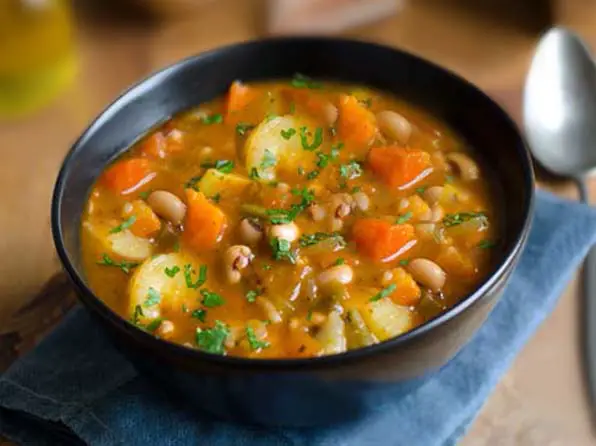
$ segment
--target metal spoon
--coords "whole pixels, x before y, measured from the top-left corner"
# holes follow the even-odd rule
[[[589,203],[586,178],[596,166],[596,67],[585,44],[573,32],[560,28],[554,28],[544,35],[539,43],[526,80],[523,102],[523,116],[526,135],[533,155],[545,168],[556,174],[571,178],[578,184],[581,202]],[[584,357],[592,407],[596,414],[596,248],[592,248],[586,259],[583,272],[584,288]]]

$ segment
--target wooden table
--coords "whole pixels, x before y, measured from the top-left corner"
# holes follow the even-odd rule
[[[0,146],[4,154],[0,166],[0,199],[5,209],[0,215],[0,228],[3,235],[0,245],[0,366],[6,367],[17,355],[31,347],[47,328],[56,322],[73,301],[66,283],[58,277],[40,293],[39,289],[59,270],[50,235],[49,216],[50,194],[59,165],[70,144],[96,114],[124,87],[159,67],[185,56],[216,46],[257,36],[259,27],[258,10],[251,1],[221,0],[215,2],[195,17],[161,24],[130,24],[81,21],[79,36],[81,70],[76,84],[49,108],[25,120],[0,124]],[[578,336],[578,294],[573,283],[562,297],[556,309],[525,348],[483,409],[480,416],[462,443],[467,446],[484,445],[587,445],[596,443],[591,433],[581,376]],[[489,92],[519,120],[521,86],[537,36],[520,28],[472,16],[466,10],[449,7],[448,2],[417,0],[396,16],[374,25],[351,31],[348,35],[400,47],[435,61],[459,73]],[[559,2],[558,20],[578,31],[596,49],[596,11],[591,0],[578,0],[573,2]],[[573,187],[546,182],[546,186],[568,196],[574,196]]]

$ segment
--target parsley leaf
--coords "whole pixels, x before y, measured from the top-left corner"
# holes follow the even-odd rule
[[[377,301],[388,296],[396,289],[396,285],[394,284],[390,284],[378,293],[372,297],[370,299],[371,302]]]
[[[163,319],[161,318],[157,318],[153,320],[146,325],[145,329],[150,332],[154,332],[161,326]]]
[[[343,265],[345,263],[345,259],[340,257],[335,260],[334,265],[339,266],[339,265]]]
[[[206,307],[211,308],[223,305],[225,302],[222,296],[214,292],[211,292],[205,289],[201,289],[200,293],[203,298],[201,303]]]
[[[409,211],[402,215],[397,218],[395,223],[398,224],[403,224],[410,220],[412,218],[413,214],[411,211]]]
[[[171,268],[165,267],[164,271],[167,276],[171,278],[175,277],[176,274],[180,271],[180,267],[176,265]]]
[[[312,151],[318,148],[322,144],[323,140],[323,129],[319,127],[316,128],[315,131],[312,142],[310,144],[308,141],[308,136],[307,127],[300,127],[300,137],[302,146],[304,150]]]
[[[147,308],[156,305],[160,303],[161,299],[160,295],[158,291],[151,287],[149,287],[147,294],[147,296],[143,304],[144,307]]]
[[[260,176],[257,169],[254,167],[250,170],[249,174],[249,178],[253,180],[261,178],[260,177]]]
[[[289,112],[290,114],[294,114],[296,109],[296,107],[294,101],[292,101],[291,103],[290,101],[289,108]]]
[[[246,327],[246,333],[247,339],[252,350],[258,350],[264,348],[266,348],[270,346],[269,342],[265,341],[262,341],[258,339],[252,327]]]
[[[196,309],[191,312],[191,317],[197,319],[202,322],[205,322],[207,311],[203,309]]]
[[[312,310],[308,310],[308,312],[306,316],[306,320],[310,322],[312,320],[312,316],[313,312]]]
[[[330,160],[331,156],[326,154],[322,152],[316,152],[316,157],[317,155],[318,160],[316,164],[318,167],[323,168],[327,166]]]
[[[300,237],[299,242],[299,246],[304,247],[311,246],[317,244],[322,241],[330,239],[333,239],[337,245],[341,247],[345,247],[346,243],[343,237],[339,233],[335,232],[329,233],[321,232],[317,232],[312,234],[304,234]]]
[[[410,260],[408,259],[402,259],[399,261],[399,265],[403,266],[407,266],[409,264]]]
[[[221,194],[219,192],[217,193],[211,197],[209,197],[213,202],[217,204],[219,202],[221,198]]]
[[[291,251],[291,245],[289,241],[285,239],[281,238],[271,238],[270,245],[272,249],[272,254],[274,259],[279,261],[282,260],[286,260],[293,264],[297,263],[296,262],[296,257],[295,253]]]
[[[213,328],[207,329],[203,329],[197,328],[196,333],[196,342],[200,349],[206,352],[214,354],[224,354],[224,344],[229,332],[227,325],[218,320]]]
[[[119,262],[112,260],[108,255],[104,253],[101,260],[96,263],[104,266],[110,266],[120,268],[125,274],[129,274],[132,268],[136,267],[140,264],[136,262],[124,262],[126,261]]]
[[[144,315],[141,305],[137,304],[135,307],[131,320],[135,325],[140,325],[140,317],[143,317]]]
[[[111,234],[118,233],[130,227],[134,224],[136,220],[136,216],[132,215],[127,219],[119,225],[113,228],[108,232]]]
[[[264,169],[275,166],[277,161],[275,155],[269,149],[265,149],[263,157],[260,164],[260,168]]]
[[[289,210],[283,209],[270,209],[266,211],[268,217],[272,224],[286,224],[292,222],[297,217],[299,213],[306,209],[314,199],[314,194],[306,188],[301,189],[292,189],[292,194],[301,197],[301,202],[298,204],[292,204]]]
[[[148,191],[144,191],[139,193],[139,198],[146,200],[148,198],[152,191],[150,190]]]
[[[253,303],[255,302],[257,297],[261,295],[262,291],[263,290],[250,290],[246,292],[245,297],[248,302]]]
[[[313,80],[313,79],[300,73],[296,73],[291,81],[291,85],[296,88],[318,89],[322,88],[322,84]]]
[[[483,224],[487,224],[488,222],[486,214],[483,212],[461,212],[454,214],[448,214],[444,216],[443,223],[445,227],[451,227],[456,226],[470,220],[475,219],[479,219]]]
[[[240,136],[244,136],[248,131],[253,129],[255,126],[251,124],[242,122],[239,122],[236,126],[236,131]]]
[[[419,194],[423,194],[426,190],[429,187],[427,186],[421,186],[417,188],[416,187],[415,192]]]
[[[320,173],[320,171],[318,170],[314,170],[310,172],[309,172],[306,177],[308,180],[312,180],[318,177]]]
[[[235,165],[234,161],[228,160],[218,160],[213,163],[202,163],[201,166],[203,168],[214,168],[219,171],[223,173],[229,173],[234,169]]]
[[[478,247],[482,249],[489,249],[494,247],[495,245],[496,247],[496,243],[490,240],[483,240],[479,242]]]
[[[296,134],[296,130],[293,128],[289,128],[286,130],[282,130],[280,131],[281,135],[285,140],[289,140],[292,136]]]
[[[185,280],[187,288],[196,289],[203,285],[206,281],[207,269],[207,265],[201,265],[199,271],[197,280],[193,283],[192,275],[193,271],[192,270],[192,266],[189,264],[184,264],[184,272]]]
[[[223,118],[222,114],[214,114],[206,116],[205,116],[201,118],[201,123],[209,125],[214,124],[218,124],[223,122]]]
[[[362,167],[357,161],[353,160],[348,163],[340,166],[340,177],[350,179],[356,178],[362,175]]]
[[[184,185],[185,188],[188,188],[193,189],[198,192],[199,190],[197,183],[201,180],[202,176],[200,175],[196,176],[194,176],[187,181]]]

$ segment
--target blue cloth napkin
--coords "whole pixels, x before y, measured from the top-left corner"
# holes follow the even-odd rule
[[[357,422],[320,428],[298,429],[274,429],[225,423],[190,410],[142,376],[111,346],[83,309],[77,309],[33,351],[14,364],[0,379],[0,431],[10,438],[27,445],[67,444],[67,436],[58,426],[67,426],[82,443],[99,446],[119,444],[133,445],[291,445],[360,446],[375,445],[436,446],[453,445],[465,432],[485,400],[524,344],[551,310],[588,249],[596,240],[596,210],[539,191],[534,223],[527,247],[503,297],[476,336],[452,361],[408,393],[397,392],[392,401]]]

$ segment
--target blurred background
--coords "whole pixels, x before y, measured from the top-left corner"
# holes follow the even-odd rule
[[[541,33],[553,25],[564,25],[578,32],[594,50],[596,46],[596,0],[139,0],[0,0],[0,203],[0,233],[0,364],[15,352],[2,349],[2,342],[16,335],[23,351],[72,304],[60,287],[39,293],[45,282],[59,270],[50,235],[49,210],[51,191],[60,163],[72,143],[93,118],[127,86],[163,66],[184,57],[225,44],[271,35],[314,34],[335,34],[379,42],[413,52],[453,70],[488,92],[519,121],[522,84],[534,46]],[[471,435],[495,437],[493,443],[471,441],[467,444],[555,444],[542,439],[543,428],[536,430],[532,420],[527,428],[516,428],[516,442],[498,440],[509,425],[520,425],[521,400],[530,398],[533,409],[544,406],[543,417],[560,428],[566,444],[582,445],[589,432],[586,414],[561,419],[558,407],[547,408],[556,400],[564,407],[582,407],[576,400],[581,386],[576,376],[544,398],[544,387],[532,384],[538,379],[529,358],[520,367],[529,368],[519,375],[532,394],[517,395],[518,386],[502,384],[501,399],[488,404],[491,415],[480,419]],[[574,323],[570,315],[575,307],[569,302],[567,312],[556,321],[559,331]],[[548,181],[545,185],[564,194],[573,195],[572,189]],[[533,355],[544,355],[554,331],[543,340]]]

